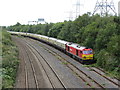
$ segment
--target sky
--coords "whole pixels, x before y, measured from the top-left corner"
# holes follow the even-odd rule
[[[22,24],[28,24],[28,21],[37,21],[39,17],[40,18],[44,18],[46,22],[50,23],[51,22],[55,23],[58,22],[63,22],[65,20],[69,20],[70,15],[74,17],[75,17],[76,6],[75,5],[77,0],[0,0],[0,26],[7,26],[14,25],[18,22],[20,22]],[[80,0],[80,5],[81,3],[80,10],[80,15],[84,14],[85,13],[89,12],[93,13],[95,5],[97,0]],[[118,1],[120,1],[120,0],[112,0],[114,1],[115,9],[116,7],[116,12],[118,12]],[[73,11],[73,14],[70,14],[70,11]]]

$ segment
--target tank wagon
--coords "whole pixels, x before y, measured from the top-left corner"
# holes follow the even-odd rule
[[[88,63],[95,62],[95,60],[93,58],[93,50],[91,48],[83,47],[85,46],[80,46],[80,45],[75,43],[69,42],[62,40],[51,37],[46,36],[42,35],[29,33],[19,32],[14,32],[8,31],[12,34],[13,34],[25,36],[35,39],[48,44],[56,48],[70,56],[74,58],[80,62],[84,64],[84,63]]]

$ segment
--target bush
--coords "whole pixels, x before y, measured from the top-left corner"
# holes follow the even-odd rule
[[[8,33],[4,30],[2,32],[2,38],[3,36],[2,41],[2,59],[3,57],[2,62],[2,76],[3,80],[2,84],[2,88],[13,88],[15,82],[16,74],[18,66],[19,61],[18,60],[18,52],[17,48],[12,41],[10,34]]]

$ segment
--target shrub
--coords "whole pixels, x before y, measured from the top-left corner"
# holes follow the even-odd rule
[[[17,48],[13,42],[9,33],[4,30],[2,32],[2,38],[3,36],[2,41],[2,59],[3,57],[2,62],[2,76],[3,80],[2,84],[2,88],[13,88],[15,82],[16,74],[18,66],[19,61],[18,60],[18,52]]]

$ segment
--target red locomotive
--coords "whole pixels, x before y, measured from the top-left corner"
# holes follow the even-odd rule
[[[93,58],[93,50],[91,48],[87,48],[79,45],[78,44],[68,43],[66,45],[66,51],[72,56],[78,59],[80,62],[85,63],[87,60],[87,62],[90,61],[94,61]]]

